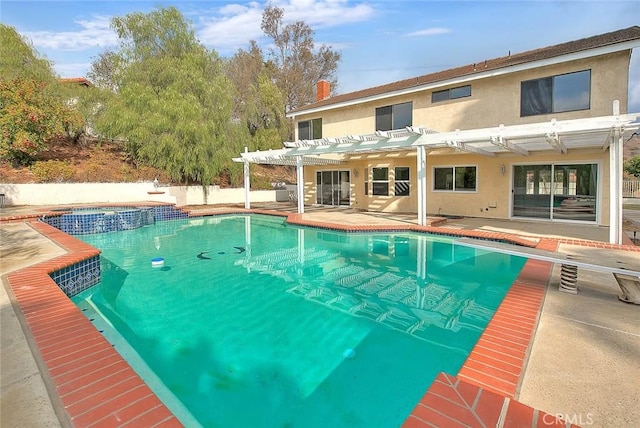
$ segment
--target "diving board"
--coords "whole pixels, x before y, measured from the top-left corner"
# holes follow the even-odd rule
[[[561,264],[561,274],[559,290],[565,292],[573,294],[577,294],[577,267],[581,268],[620,275],[633,276],[640,278],[640,266],[635,266],[625,262],[619,261],[615,265],[604,263],[600,260],[596,260],[591,257],[587,258],[579,255],[559,253],[494,241],[480,240],[469,238],[459,238],[454,241],[460,245],[532,259]]]

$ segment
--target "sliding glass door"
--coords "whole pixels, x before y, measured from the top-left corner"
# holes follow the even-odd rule
[[[334,206],[343,205],[350,205],[350,172],[346,170],[344,171],[318,171],[316,174],[316,186],[317,204],[324,205],[330,205]]]
[[[597,192],[597,164],[548,164],[546,165],[520,165],[514,166],[513,183],[513,217],[519,217],[588,221],[596,222]]]

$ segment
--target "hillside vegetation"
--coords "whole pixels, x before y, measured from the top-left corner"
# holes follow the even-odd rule
[[[30,166],[13,166],[5,160],[0,162],[0,183],[22,184],[26,183],[49,182],[129,182],[152,181],[156,176],[161,183],[184,184],[172,182],[169,177],[160,170],[145,166],[138,167],[129,160],[122,144],[108,142],[85,144],[76,144],[69,142],[57,142],[38,155],[34,164]],[[295,183],[295,170],[289,167],[273,167],[264,165],[251,165],[251,188],[256,189],[270,189],[273,182]],[[45,181],[37,175],[38,166],[48,164],[53,166],[53,175],[63,173],[68,174],[66,178],[51,177]],[[226,188],[230,185],[227,181],[220,179],[216,184]],[[67,171],[71,171],[70,177]]]

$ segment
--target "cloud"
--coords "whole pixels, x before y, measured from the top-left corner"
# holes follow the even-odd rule
[[[113,46],[117,43],[117,34],[109,27],[110,21],[110,17],[102,16],[97,16],[90,20],[79,20],[74,22],[79,25],[81,29],[74,31],[52,32],[54,31],[27,31],[22,33],[31,40],[36,48],[74,51],[83,50],[89,48]]]
[[[198,37],[203,44],[214,47],[217,51],[232,51],[247,45],[249,40],[259,40],[264,35],[260,27],[264,8],[267,3],[252,2],[247,4],[229,4],[217,10],[216,16],[208,18],[202,17],[198,25],[200,29],[197,33]],[[370,6],[363,4],[351,5],[345,0],[290,0],[286,1],[271,1],[273,5],[284,9],[284,24],[296,21],[303,21],[314,29],[329,27],[364,21],[374,16],[374,11]]]
[[[285,13],[284,17],[286,22],[303,21],[313,28],[324,28],[365,21],[374,16],[375,13],[373,8],[365,4],[361,4],[350,6],[346,0],[325,0],[321,1],[301,0],[292,0],[278,7],[284,7]]]
[[[451,33],[450,29],[439,27],[433,27],[421,30],[420,30],[406,34],[405,37],[425,37],[443,34]]]
[[[262,34],[260,27],[262,12],[262,6],[256,2],[245,5],[228,5],[218,10],[218,16],[210,18],[202,18],[200,25],[201,29],[196,33],[198,38],[204,45],[212,47],[219,51],[230,51],[247,45],[250,40],[257,40]]]

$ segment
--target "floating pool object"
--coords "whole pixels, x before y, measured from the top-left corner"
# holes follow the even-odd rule
[[[160,267],[164,266],[164,258],[160,257],[156,258],[151,259],[151,263],[152,267]]]
[[[343,353],[343,357],[346,359],[351,359],[355,358],[356,354],[355,350],[351,348],[347,348]]]

